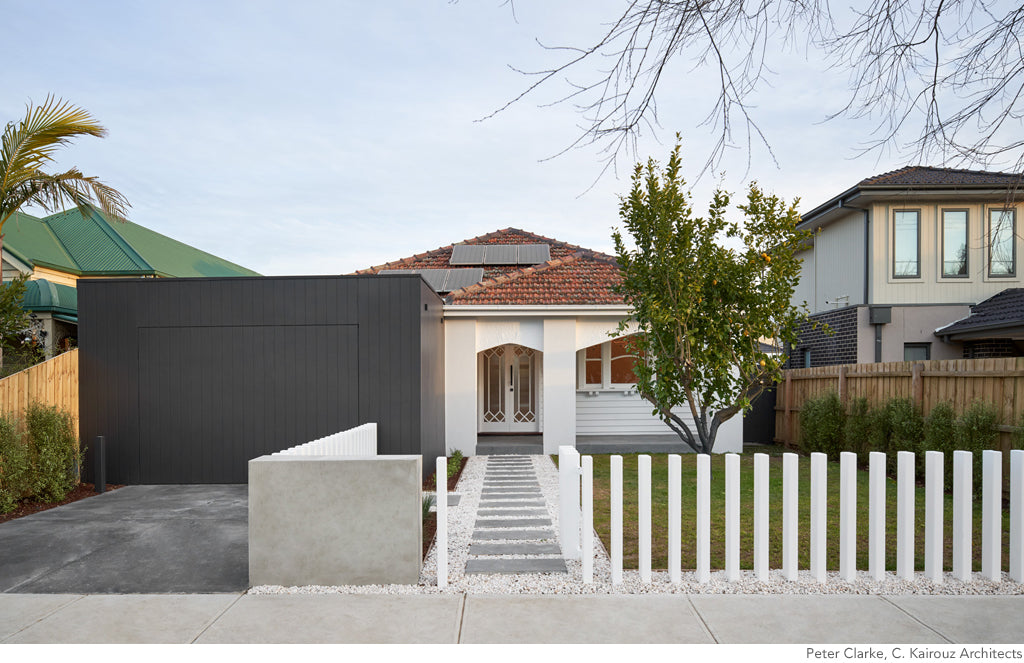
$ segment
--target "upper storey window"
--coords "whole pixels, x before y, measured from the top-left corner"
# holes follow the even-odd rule
[[[920,278],[920,212],[916,210],[899,210],[894,212],[893,225],[893,277],[898,278]]]
[[[989,213],[989,277],[1011,277],[1016,275],[1015,262],[1016,258],[1015,239],[1016,235],[1015,220],[1015,209],[991,209]]]
[[[968,277],[968,210],[943,210],[942,215],[942,277],[947,278]]]

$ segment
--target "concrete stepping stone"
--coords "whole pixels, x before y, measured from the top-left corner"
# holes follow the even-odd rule
[[[447,495],[447,502],[448,506],[457,506],[461,499],[461,494],[449,493]],[[436,493],[426,493],[425,495],[429,497],[431,505],[436,505]]]
[[[506,507],[511,506],[545,506],[544,500],[532,500],[516,501],[498,500],[492,501],[488,500],[485,504],[483,501],[480,505],[489,507],[494,506]]]
[[[482,499],[496,499],[511,498],[516,495],[520,498],[533,498],[543,496],[539,489],[534,490],[518,488],[516,489],[484,489],[481,494]]]
[[[507,574],[530,573],[568,573],[565,563],[561,558],[509,559],[497,559],[472,559],[467,561],[465,574]]]
[[[498,508],[489,508],[483,506],[477,510],[477,516],[536,516],[547,515],[547,510],[543,508],[527,507],[529,508],[516,508],[512,507]]]
[[[475,530],[472,536],[472,540],[531,540],[536,541],[547,540],[555,538],[553,530],[545,529],[533,529],[529,530]]]
[[[549,518],[523,518],[515,519],[485,518],[481,519],[477,518],[474,528],[508,528],[527,527],[550,526],[551,522]]]
[[[516,543],[474,543],[470,545],[469,554],[473,556],[480,555],[561,555],[562,552],[559,545],[555,543],[514,542]]]

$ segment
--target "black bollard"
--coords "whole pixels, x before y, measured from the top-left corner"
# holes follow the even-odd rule
[[[105,468],[105,441],[103,436],[97,436],[94,454],[94,489],[96,493],[101,493],[105,492],[106,485]]]

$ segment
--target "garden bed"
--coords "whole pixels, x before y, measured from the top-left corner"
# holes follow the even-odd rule
[[[34,502],[31,498],[22,501],[17,508],[10,512],[0,515],[0,524],[5,522],[44,511],[53,508],[74,502],[97,495],[94,491],[94,485],[90,483],[81,483],[68,493],[63,501],[51,503]],[[114,490],[123,486],[107,484],[106,490]]]
[[[436,517],[436,512],[431,512],[424,518],[423,527],[423,546],[422,553],[424,560],[435,538],[437,522]],[[463,456],[459,460],[459,465],[454,475],[448,478],[448,483],[447,488],[448,492],[454,492],[459,480],[468,461],[468,458]],[[436,472],[431,475],[431,477],[423,483],[423,490],[432,492],[436,490]]]

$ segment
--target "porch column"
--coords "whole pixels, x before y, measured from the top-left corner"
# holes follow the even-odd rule
[[[466,455],[475,455],[477,439],[477,369],[476,346],[476,321],[472,319],[449,318],[444,320],[445,356],[445,452],[458,449]]]
[[[545,454],[556,454],[559,446],[566,445],[575,447],[576,431],[575,413],[576,383],[576,356],[575,351],[576,319],[544,319],[543,383],[543,445]]]

